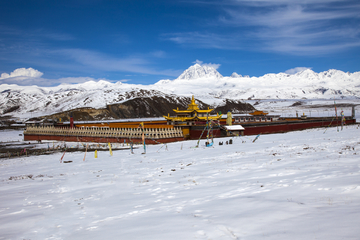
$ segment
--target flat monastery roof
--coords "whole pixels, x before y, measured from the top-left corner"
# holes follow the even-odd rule
[[[245,130],[245,128],[240,125],[232,125],[230,126],[223,126],[228,130],[234,130],[232,131],[237,130]]]

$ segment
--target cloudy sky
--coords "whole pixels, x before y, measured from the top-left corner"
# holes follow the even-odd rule
[[[310,68],[316,72],[337,69],[346,72],[360,71],[360,2],[356,0],[174,0],[71,0],[54,1],[42,0],[13,0],[0,2],[0,83],[21,81],[18,84],[25,84],[18,76],[22,74],[31,76],[32,80],[27,78],[26,84],[53,85],[63,82],[80,82],[90,79],[106,79],[112,81],[126,81],[130,83],[150,84],[162,79],[175,79],[187,68],[197,62],[215,65],[223,76],[230,76],[233,71],[242,75],[261,76],[267,73],[294,72],[298,69]]]

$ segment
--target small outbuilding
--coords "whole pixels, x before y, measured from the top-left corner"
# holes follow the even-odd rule
[[[235,136],[233,135],[243,136],[244,134],[244,132],[245,128],[243,126],[239,125],[233,125],[229,126],[227,125],[223,127],[226,129],[226,136]]]

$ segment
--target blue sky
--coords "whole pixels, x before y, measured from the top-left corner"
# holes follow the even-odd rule
[[[42,73],[42,82],[34,79],[29,83],[48,85],[56,85],[62,82],[81,82],[90,78],[141,84],[150,84],[162,79],[175,79],[186,69],[197,61],[215,65],[223,76],[230,76],[233,71],[242,75],[261,76],[267,73],[277,73],[296,68],[310,68],[316,72],[337,69],[346,72],[360,71],[360,2],[356,0],[208,0],[159,0],[155,1],[147,0],[74,0],[70,1],[26,0],[0,1],[0,73],[10,73],[19,68],[32,68]],[[3,78],[0,83],[7,82]]]

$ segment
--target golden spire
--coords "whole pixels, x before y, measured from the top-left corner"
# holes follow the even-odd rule
[[[199,110],[198,106],[195,102],[194,95],[192,95],[192,99],[190,104],[188,105],[188,109],[186,110]]]

